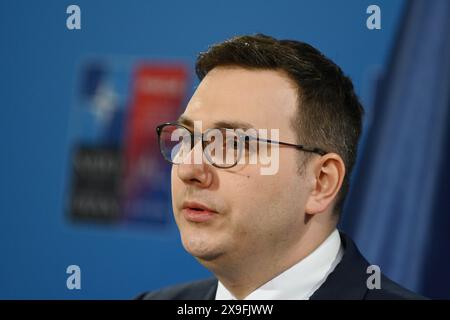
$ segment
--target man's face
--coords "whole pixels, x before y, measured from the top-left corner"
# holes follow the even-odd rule
[[[305,176],[298,174],[299,158],[299,151],[294,148],[279,148],[279,169],[275,175],[261,175],[260,164],[241,164],[229,169],[219,169],[207,163],[172,165],[172,201],[175,219],[180,231],[182,242],[186,250],[201,261],[206,262],[246,259],[248,257],[265,257],[293,246],[303,234],[305,205],[309,192]],[[202,130],[215,127],[218,122],[245,122],[258,129],[278,129],[280,141],[296,143],[296,134],[289,124],[298,107],[297,93],[294,84],[281,72],[265,70],[248,70],[241,68],[215,68],[207,74],[192,97],[183,115],[184,118],[202,122]],[[196,219],[189,216],[183,206],[194,202],[204,205],[217,212],[205,218]]]

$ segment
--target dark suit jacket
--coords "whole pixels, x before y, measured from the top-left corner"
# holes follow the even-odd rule
[[[359,251],[354,243],[348,236],[341,232],[340,235],[345,251],[341,261],[318,290],[309,298],[312,300],[370,300],[383,299],[387,300],[398,299],[424,299],[424,298],[402,287],[381,274],[381,289],[368,289],[366,283],[370,274],[367,273],[367,268],[369,264]],[[214,300],[218,283],[218,279],[212,278],[208,279],[170,287],[157,291],[142,294],[136,299],[151,300]]]

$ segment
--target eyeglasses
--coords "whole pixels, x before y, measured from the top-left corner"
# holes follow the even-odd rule
[[[202,142],[202,150],[203,154],[210,164],[219,168],[229,168],[233,167],[240,162],[244,149],[249,155],[256,150],[258,143],[276,144],[295,148],[302,151],[324,155],[328,153],[320,148],[311,147],[266,139],[249,135],[243,131],[226,128],[211,128],[200,134],[195,134],[188,128],[178,123],[165,123],[156,127],[160,151],[165,160],[173,164],[183,164],[193,148],[198,142]]]

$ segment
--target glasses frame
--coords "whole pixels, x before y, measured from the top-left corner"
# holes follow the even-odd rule
[[[295,144],[256,137],[237,131],[234,131],[239,138],[240,142],[239,155],[234,163],[230,166],[220,166],[216,164],[205,154],[211,164],[215,167],[223,169],[228,169],[236,166],[239,161],[242,154],[242,147],[245,143],[245,138],[268,143],[272,144],[276,144],[294,148],[298,150],[311,153],[315,153],[322,156],[328,153],[324,150],[320,148],[308,146],[301,144]],[[162,155],[165,160],[172,164],[178,165],[180,163],[175,163],[170,159],[167,158],[164,154],[161,143],[161,134],[164,128],[168,126],[174,126],[178,127],[183,128],[189,132],[191,136],[191,143],[193,148],[195,141],[195,135],[193,131],[187,127],[177,122],[169,122],[158,125],[156,128],[158,139],[158,143],[160,151]],[[210,130],[216,129],[235,130],[231,128],[210,128],[205,131],[200,135],[202,143],[202,150],[206,149],[205,148],[205,142],[203,136]]]

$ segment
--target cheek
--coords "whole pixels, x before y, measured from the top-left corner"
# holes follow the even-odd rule
[[[246,192],[248,205],[253,211],[252,215],[256,222],[278,224],[284,221],[295,220],[302,214],[302,210],[304,206],[306,191],[304,179],[298,172],[298,163],[292,159],[280,156],[280,165],[279,170],[275,175],[267,176],[256,174],[250,176],[247,180],[247,188]]]
[[[177,174],[177,170],[176,166],[173,165],[172,167],[171,174],[171,184],[172,198],[174,194],[174,193],[179,192],[181,186],[181,182]]]
[[[182,181],[178,178],[176,168],[177,167],[173,166],[171,172],[171,195],[172,201],[173,213],[176,214],[177,206],[183,193],[183,186]]]
[[[233,213],[231,222],[240,234],[253,232],[258,229],[268,229],[262,226],[269,225],[276,215],[276,211],[280,210],[278,205],[280,196],[284,191],[282,184],[276,176],[265,176],[257,174],[250,174],[248,171],[243,179],[234,179],[234,183],[229,185],[229,199],[232,203]]]

